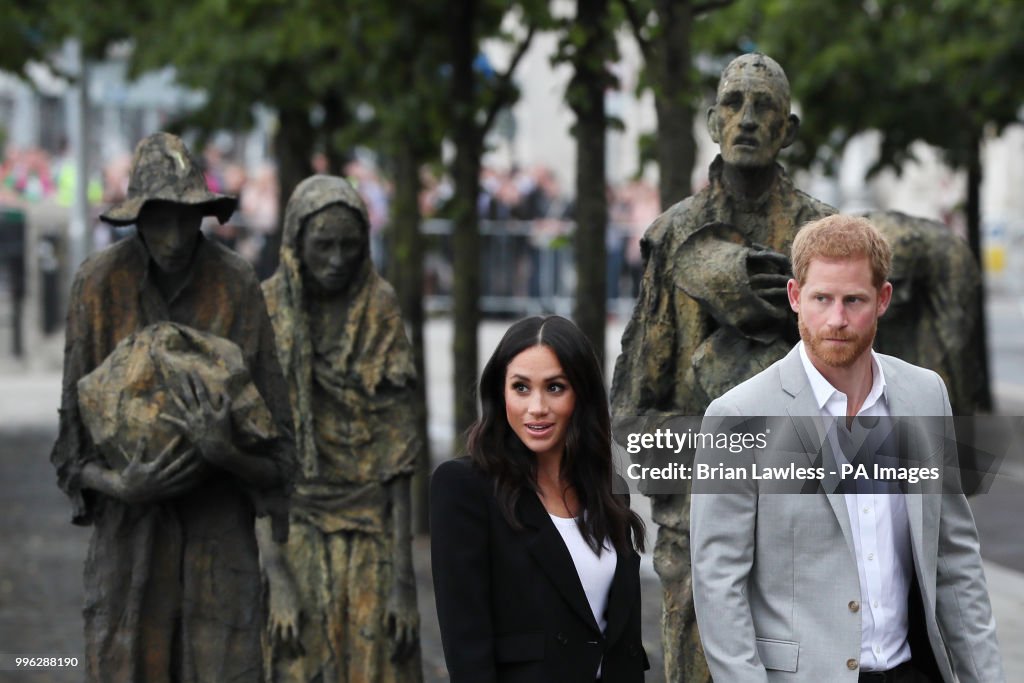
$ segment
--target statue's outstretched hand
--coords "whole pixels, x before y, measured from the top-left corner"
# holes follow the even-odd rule
[[[301,612],[298,596],[290,577],[284,576],[271,577],[268,572],[269,584],[269,604],[268,627],[271,645],[275,653],[287,659],[299,658],[305,654],[299,635]]]
[[[404,661],[415,653],[419,640],[419,616],[417,607],[415,586],[413,577],[396,577],[389,595],[387,603],[387,624],[388,634],[391,641],[391,661]]]

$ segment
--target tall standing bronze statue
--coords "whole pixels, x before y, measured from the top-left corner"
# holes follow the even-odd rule
[[[800,119],[790,111],[790,87],[781,66],[765,55],[747,54],[732,61],[722,73],[714,105],[708,110],[708,127],[721,152],[710,167],[709,187],[666,210],[648,229],[641,243],[645,264],[639,297],[622,339],[622,353],[616,363],[612,389],[612,405],[615,416],[668,415],[700,416],[713,398],[781,358],[799,337],[786,301],[790,246],[799,225],[835,211],[797,189],[775,159],[781,150],[796,140]],[[652,496],[652,518],[659,526],[653,561],[663,587],[663,643],[667,681],[710,681],[697,630],[690,582],[688,494]]]
[[[639,298],[623,337],[612,384],[612,406],[615,417],[703,415],[710,401],[782,358],[799,338],[796,321],[788,307],[785,288],[791,272],[789,249],[800,226],[836,211],[797,189],[776,160],[780,151],[796,140],[800,119],[790,111],[790,86],[780,65],[763,54],[747,54],[734,59],[721,74],[714,105],[708,110],[708,129],[721,151],[709,170],[709,186],[670,208],[652,223],[641,242],[645,265]],[[894,245],[894,307],[879,326],[877,349],[940,372],[947,384],[955,413],[970,414],[976,404],[976,375],[969,346],[975,319],[970,303],[980,280],[966,245],[940,224],[891,212],[875,212],[870,218]],[[659,526],[653,561],[663,587],[663,641],[667,681],[710,681],[695,619],[690,573],[689,492],[652,496],[652,518]]]
[[[287,203],[279,269],[263,286],[278,345],[279,357],[288,381],[295,420],[299,471],[291,503],[290,536],[286,547],[271,543],[266,524],[257,527],[269,589],[269,679],[275,683],[417,683],[422,679],[419,649],[419,621],[412,561],[410,514],[410,480],[419,446],[413,417],[415,370],[395,293],[373,268],[369,251],[369,222],[363,201],[343,178],[316,174],[300,183]]]
[[[86,680],[92,683],[250,683],[261,679],[261,633],[265,622],[255,525],[256,513],[278,511],[277,541],[285,540],[287,516],[280,505],[295,469],[287,391],[276,357],[272,330],[256,275],[241,257],[202,236],[200,225],[204,215],[224,220],[234,211],[235,199],[208,192],[202,172],[181,140],[164,132],[143,139],[134,152],[127,199],[101,216],[109,224],[137,226],[137,233],[86,260],[75,277],[68,309],[59,436],[51,454],[60,486],[72,500],[74,523],[94,525],[84,572]]]

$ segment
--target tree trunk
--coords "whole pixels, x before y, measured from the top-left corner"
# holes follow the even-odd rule
[[[479,290],[479,271],[480,243],[476,205],[479,192],[480,153],[482,137],[476,119],[476,98],[473,65],[477,50],[476,22],[477,18],[477,0],[463,0],[454,6],[451,14],[453,57],[451,105],[453,109],[452,138],[456,150],[452,175],[454,180],[453,215],[454,223],[452,240],[454,277],[453,294],[454,340],[453,344],[456,451],[460,449],[462,436],[477,416],[475,391],[478,364]]]
[[[648,64],[655,79],[655,104],[658,121],[656,150],[659,167],[659,188],[661,207],[665,209],[691,194],[691,179],[695,158],[695,143],[693,135],[694,108],[692,104],[691,55],[692,3],[673,0],[658,0],[658,13],[662,32],[652,50],[653,64]]]
[[[289,110],[285,109],[278,112],[278,128],[274,137],[273,147],[278,170],[279,197],[278,230],[268,236],[259,267],[261,277],[267,277],[276,270],[283,231],[285,209],[287,202],[298,183],[312,174],[311,159],[316,139],[315,132],[309,118],[308,112],[302,109]]]
[[[325,97],[323,101],[324,119],[321,134],[322,138],[320,143],[323,148],[323,152],[327,160],[328,172],[335,175],[343,176],[346,164],[351,160],[350,149],[340,149],[335,142],[335,133],[349,126],[352,122],[344,99],[336,94],[332,94]]]
[[[393,159],[395,188],[391,226],[393,239],[390,260],[390,280],[395,287],[403,314],[409,330],[415,365],[419,379],[416,391],[415,418],[421,445],[412,487],[414,532],[427,533],[428,509],[427,489],[431,462],[426,399],[426,381],[424,357],[423,259],[423,250],[418,202],[420,187],[418,162],[413,151],[416,147],[411,143],[397,145]]]
[[[577,277],[574,317],[577,324],[592,343],[603,369],[604,360],[607,300],[606,247],[606,233],[608,222],[608,207],[606,191],[606,120],[604,103],[607,47],[612,38],[607,26],[608,0],[578,0],[576,24],[586,37],[573,59],[575,72],[570,87],[569,101],[576,114],[575,132],[577,143],[576,183],[576,202],[574,243]]]
[[[977,310],[977,322],[973,348],[978,350],[980,376],[978,384],[976,400],[977,411],[992,412],[993,406],[990,378],[986,323],[984,265],[982,249],[981,226],[980,194],[982,179],[982,170],[980,152],[982,137],[980,133],[976,133],[970,144],[967,168],[967,182],[966,215],[968,243],[977,261],[982,279],[978,289]]]

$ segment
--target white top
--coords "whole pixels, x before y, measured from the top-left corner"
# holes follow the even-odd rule
[[[862,631],[860,665],[864,671],[882,671],[890,669],[912,658],[908,641],[908,599],[913,568],[908,515],[904,495],[880,493],[844,493],[856,555],[861,593],[860,610]],[[836,429],[845,429],[847,410],[847,396],[833,387],[811,362],[802,341],[798,345],[802,362],[822,417],[837,426],[829,431],[829,439],[836,440]],[[872,387],[857,415],[875,417],[890,417],[884,374],[876,354],[872,351]],[[856,422],[850,435],[854,446],[865,438],[867,431]],[[833,441],[833,448],[840,465],[844,457],[837,443]]]
[[[608,540],[599,557],[587,543],[578,527],[575,518],[563,518],[548,513],[564,541],[573,561],[592,611],[601,631],[605,632],[607,621],[604,615],[608,600],[608,596],[617,564],[617,553]]]

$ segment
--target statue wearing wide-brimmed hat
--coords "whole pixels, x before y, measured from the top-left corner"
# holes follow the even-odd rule
[[[169,133],[159,132],[144,139],[136,148],[132,163],[126,199],[110,208],[101,215],[101,219],[113,225],[126,225],[135,224],[144,205],[151,201],[161,201],[201,208],[205,215],[216,216],[221,223],[226,222],[236,208],[237,198],[212,192],[208,188],[202,171],[181,139]]]
[[[286,497],[294,467],[291,415],[261,290],[251,267],[233,252],[204,238],[199,227],[205,215],[226,221],[235,208],[236,199],[210,192],[199,167],[181,140],[164,132],[144,138],[135,149],[127,199],[100,216],[114,225],[136,225],[135,234],[86,260],[76,275],[68,309],[60,433],[51,455],[61,487],[72,500],[74,523],[95,526],[85,570],[85,613],[87,681],[184,682],[261,681],[261,631],[265,621],[254,521],[257,515],[270,514],[280,542],[287,533]],[[93,375],[122,385],[113,392]]]

